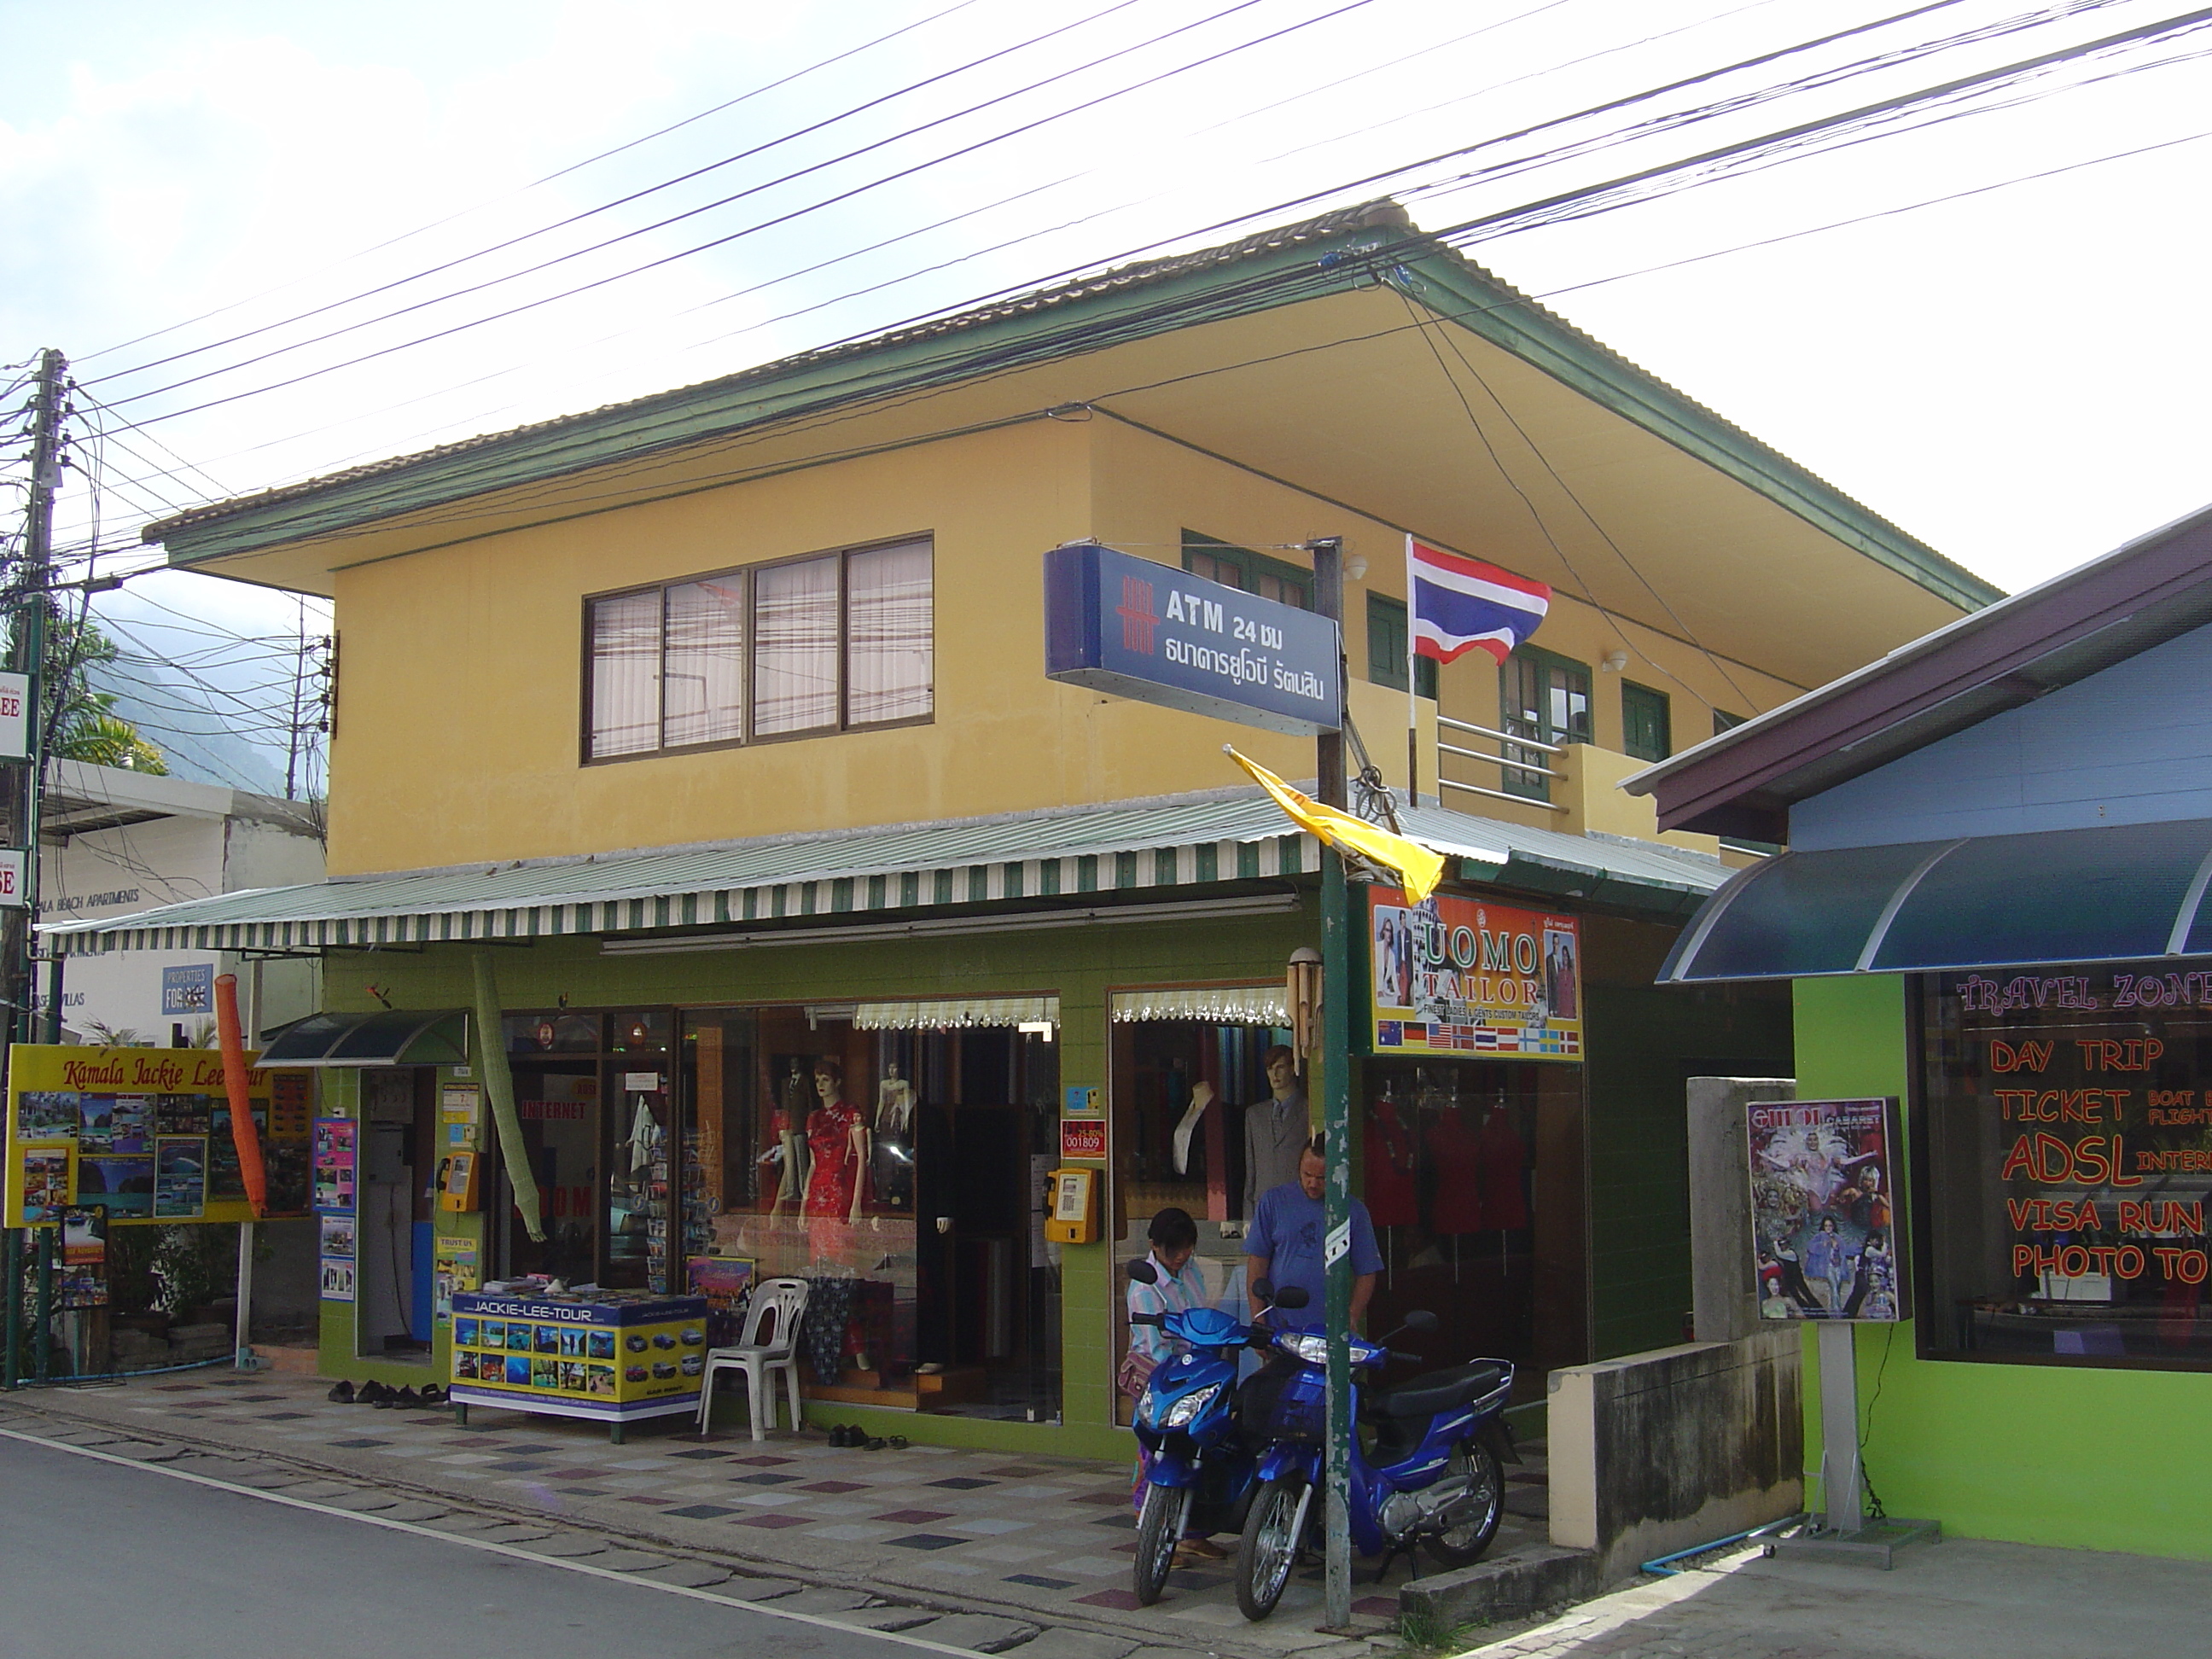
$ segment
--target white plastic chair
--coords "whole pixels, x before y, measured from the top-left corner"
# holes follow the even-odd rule
[[[709,1424],[716,1373],[724,1368],[744,1372],[750,1397],[752,1437],[760,1442],[775,1419],[775,1373],[781,1370],[786,1380],[791,1424],[795,1431],[801,1425],[798,1343],[811,1287],[804,1279],[781,1278],[764,1280],[754,1286],[739,1343],[707,1351],[697,1418],[697,1431],[703,1436]]]

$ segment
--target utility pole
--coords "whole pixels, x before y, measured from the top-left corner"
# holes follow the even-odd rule
[[[35,1042],[40,1034],[33,1001],[36,980],[36,920],[43,759],[46,741],[44,701],[53,509],[63,465],[64,388],[67,362],[58,349],[43,352],[32,406],[32,465],[21,563],[13,575],[21,595],[12,667],[28,678],[24,698],[25,751],[19,812],[22,866],[15,902],[21,908],[6,965],[9,1042]],[[9,1228],[7,1238],[7,1297],[4,1364],[0,1364],[0,1382],[11,1389],[21,1383],[21,1273],[26,1253],[20,1229]],[[52,1227],[40,1229],[36,1312],[28,1335],[35,1345],[34,1373],[43,1382],[47,1373],[50,1346],[47,1328],[52,1297]],[[46,1011],[50,1028],[58,1023],[58,1006]]]
[[[1324,1194],[1327,1423],[1323,1517],[1326,1630],[1347,1630],[1351,1621],[1352,1560],[1348,1506],[1352,1425],[1349,1334],[1352,1295],[1350,1159],[1351,974],[1350,885],[1344,856],[1326,845],[1322,852],[1323,1131],[1328,1157]],[[1339,675],[1340,696],[1345,672],[1340,635],[1343,605],[1342,539],[1332,536],[1309,543],[1315,573],[1315,611],[1340,623]],[[1321,732],[1316,738],[1317,798],[1322,804],[1344,810],[1348,803],[1341,731]]]

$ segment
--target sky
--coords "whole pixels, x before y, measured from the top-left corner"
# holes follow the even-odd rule
[[[2137,0],[1953,0],[1850,40],[1520,140],[1516,131],[1914,7],[1896,0],[878,0],[619,3],[100,0],[70,9],[0,2],[0,364],[54,345],[70,356],[86,434],[61,533],[76,556],[91,544],[95,471],[103,569],[146,563],[138,526],[175,507],[719,374],[1118,258],[1200,246],[1389,190],[1433,229],[2160,19],[2179,9]],[[2211,149],[2212,29],[2088,62],[1778,164],[1577,221],[1473,240],[1469,256],[1975,572],[2014,590],[2092,557],[2208,500],[2207,179]],[[293,599],[164,574],[160,604],[250,641],[300,627]],[[2039,26],[1845,75],[1855,61],[2021,18]],[[1628,124],[1764,91],[1749,106],[1639,133]],[[281,649],[253,661],[275,696],[290,672]],[[1502,138],[1455,162],[1407,164]]]

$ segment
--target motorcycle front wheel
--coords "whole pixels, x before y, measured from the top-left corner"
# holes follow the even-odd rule
[[[1276,1479],[1263,1484],[1251,1502],[1239,1545],[1236,1583],[1238,1607],[1249,1621],[1267,1619],[1277,1606],[1298,1555],[1300,1540],[1296,1534],[1298,1510],[1305,1489],[1303,1480]]]
[[[1494,1449],[1486,1442],[1478,1439],[1463,1443],[1454,1451],[1443,1478],[1462,1476],[1468,1480],[1473,1504],[1467,1517],[1446,1533],[1429,1534],[1422,1542],[1428,1553],[1443,1567],[1455,1568],[1473,1565],[1492,1544],[1502,1519],[1504,1499],[1502,1466]]]
[[[1171,1568],[1190,1491],[1147,1484],[1139,1513],[1134,1571],[1134,1591],[1141,1605],[1149,1606],[1158,1602]]]

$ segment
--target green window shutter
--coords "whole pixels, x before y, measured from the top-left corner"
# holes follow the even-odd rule
[[[1651,762],[1664,760],[1671,754],[1671,725],[1669,699],[1662,693],[1624,679],[1621,687],[1625,752],[1632,757]]]
[[[1408,649],[1407,606],[1399,600],[1370,592],[1367,604],[1369,679],[1375,684],[1401,691],[1407,688],[1405,665]],[[1417,695],[1434,700],[1437,697],[1437,662],[1425,656],[1414,660],[1414,678]]]

